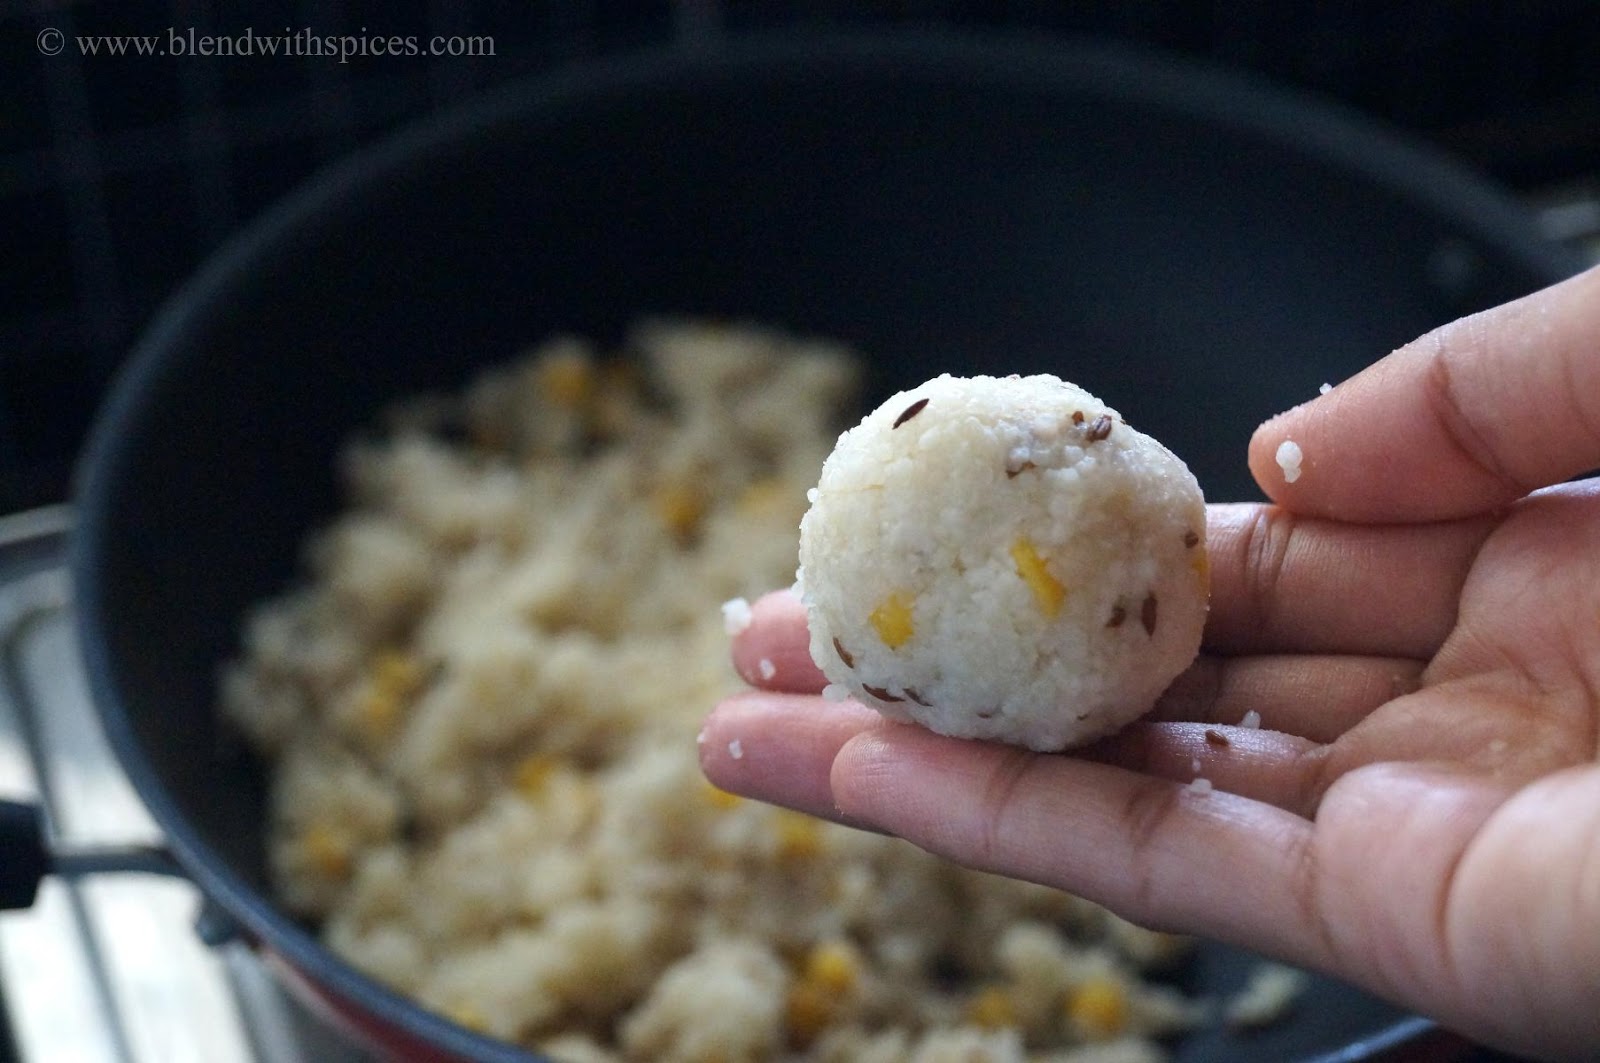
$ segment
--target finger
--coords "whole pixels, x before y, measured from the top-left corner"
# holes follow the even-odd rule
[[[868,729],[895,726],[875,712],[852,701],[829,703],[813,697],[748,693],[726,699],[706,718],[699,745],[702,770],[719,789],[832,819],[842,818],[834,803],[829,777],[834,759],[845,743]],[[1184,783],[1203,776],[1218,788],[1308,814],[1308,802],[1317,791],[1308,776],[1315,766],[1317,743],[1275,731],[1234,726],[1163,722],[1137,724],[1082,751],[1084,757]]]
[[[1418,688],[1424,664],[1420,661],[1402,658],[1353,656],[1297,655],[1226,657],[1202,655],[1166,690],[1147,720],[1237,725],[1250,711],[1259,714],[1261,728],[1323,742],[1332,742],[1381,705]]]
[[[1279,507],[1250,504],[1209,505],[1207,548],[1211,564],[1212,606],[1205,638],[1207,649],[1226,654],[1299,653],[1373,655],[1425,659],[1435,653],[1454,624],[1460,591],[1479,546],[1496,525],[1492,516],[1430,525],[1363,526],[1300,518]],[[804,605],[788,590],[767,594],[754,604],[752,625],[733,640],[733,658],[739,674],[755,686],[778,691],[816,694],[827,681],[810,657]]]
[[[1302,519],[1280,507],[1241,503],[1209,506],[1205,548],[1211,558],[1211,614],[1206,623],[1205,647],[1219,653],[1323,653],[1430,658],[1454,625],[1459,596],[1477,550],[1494,527],[1493,516],[1435,524],[1380,527]],[[789,591],[775,591],[754,603],[751,626],[733,639],[733,665],[750,685],[790,693],[817,693],[828,682],[811,659],[804,604]]]
[[[751,625],[735,636],[732,645],[732,655],[736,672],[748,683],[759,688],[790,693],[813,694],[820,692],[827,681],[810,656],[805,606],[789,589],[765,594],[753,604]]]
[[[907,727],[868,730],[846,742],[832,765],[832,794],[842,812],[965,865],[1054,886],[1093,900],[1142,925],[1203,935],[1318,966],[1327,959],[1325,937],[1308,913],[1306,862],[1312,829],[1310,822],[1284,810],[1218,790],[1202,796],[1184,785],[1077,758],[1035,754],[990,744],[963,742]]]
[[[835,821],[844,821],[834,803],[828,777],[833,762],[843,744],[863,731],[886,723],[877,712],[851,701],[832,703],[815,697],[787,694],[745,693],[723,700],[706,719],[698,742],[701,766],[709,781],[724,791],[781,805]]]
[[[1280,507],[1249,504],[1208,506],[1208,553],[1211,559],[1212,605],[1205,635],[1206,648],[1225,654],[1324,653],[1426,658],[1435,653],[1454,625],[1461,590],[1479,547],[1496,524],[1492,517],[1424,525],[1362,526],[1300,517]]]
[[[1196,786],[1265,802],[1310,819],[1321,791],[1322,744],[1281,732],[1233,726],[1186,723],[1138,722],[1080,752],[1084,758],[1144,775],[1185,784],[1205,780]]]
[[[1268,496],[1295,512],[1358,522],[1430,521],[1488,512],[1539,488],[1562,481],[1600,465],[1600,271],[1599,267],[1527,297],[1444,326],[1397,350],[1324,396],[1268,421],[1257,430],[1248,449],[1251,471]],[[1285,440],[1295,441],[1303,455],[1300,476],[1290,484],[1274,457]]]

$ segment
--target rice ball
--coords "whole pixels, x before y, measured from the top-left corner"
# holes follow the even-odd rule
[[[1044,751],[1071,747],[1110,733],[1143,714],[1197,653],[1207,608],[1209,578],[1203,493],[1184,462],[1091,394],[1051,375],[958,378],[946,375],[894,396],[841,437],[826,461],[801,527],[799,584],[808,613],[811,655],[832,685],[891,718],[917,722],[940,734],[1005,742]]]

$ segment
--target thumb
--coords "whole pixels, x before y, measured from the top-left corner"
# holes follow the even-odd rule
[[[1356,522],[1411,522],[1459,518],[1494,510],[1528,493],[1600,466],[1600,267],[1596,268],[1529,296],[1446,325],[1402,347],[1322,397],[1269,420],[1255,431],[1248,454],[1252,474],[1270,498],[1294,512]]]

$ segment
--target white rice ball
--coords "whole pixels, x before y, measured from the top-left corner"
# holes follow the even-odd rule
[[[890,718],[917,722],[941,734],[1007,742],[1041,750],[1058,750],[1104,736],[1143,714],[1198,651],[1209,596],[1204,499],[1185,463],[1086,391],[1051,376],[957,378],[945,375],[893,397],[838,439],[801,526],[800,563],[813,657],[830,682]]]

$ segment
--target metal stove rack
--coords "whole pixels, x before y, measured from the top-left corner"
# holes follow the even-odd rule
[[[0,914],[0,977],[12,1045],[0,1045],[0,1058],[59,1063],[366,1063],[368,1057],[287,997],[246,945],[236,942],[208,948],[192,927],[202,899],[192,884],[171,878],[133,874],[46,881],[30,911]],[[56,507],[0,518],[0,796],[39,802],[55,845],[80,847],[159,843],[161,835],[124,776],[99,727],[79,661],[64,553],[72,515],[66,507]]]

